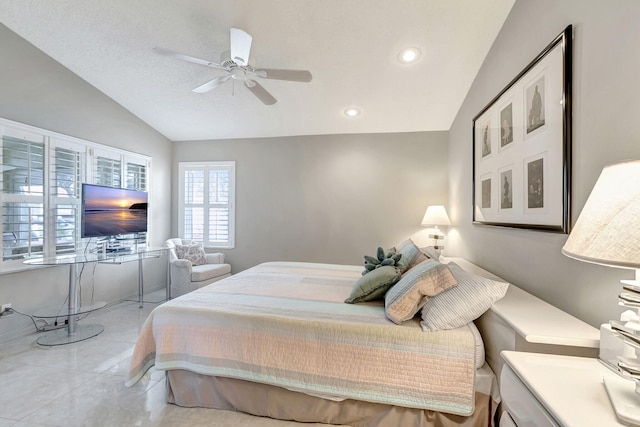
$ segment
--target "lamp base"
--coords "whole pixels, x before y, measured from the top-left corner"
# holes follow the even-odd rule
[[[434,249],[442,251],[444,249],[444,245],[441,245],[437,243],[440,241],[444,241],[445,236],[440,234],[429,234],[429,236],[428,237],[434,240],[433,245]]]
[[[625,423],[636,426],[640,426],[640,395],[635,392],[636,387],[635,382],[619,377],[610,377],[603,380],[608,396],[616,415],[618,419]]]

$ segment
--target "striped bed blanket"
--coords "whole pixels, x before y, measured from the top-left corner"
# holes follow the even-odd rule
[[[233,378],[268,384],[329,399],[351,399],[465,415],[473,414],[475,373],[474,338],[470,328],[424,333],[416,319],[397,325],[387,320],[382,303],[350,304],[344,303],[361,271],[361,267],[323,264],[271,262],[265,263],[160,305],[149,315],[136,344],[126,385],[134,385],[152,365],[161,370],[183,369],[200,374]]]

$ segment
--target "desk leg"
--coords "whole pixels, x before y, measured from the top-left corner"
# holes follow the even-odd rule
[[[76,315],[79,304],[78,301],[78,292],[77,269],[75,263],[70,263],[69,280],[69,291],[68,314],[68,335],[71,336],[76,333]]]
[[[45,334],[36,340],[37,343],[44,346],[51,346],[68,344],[88,339],[101,333],[105,328],[101,325],[84,325],[80,326],[76,325],[76,317],[79,309],[77,271],[75,263],[68,264],[70,268],[69,275],[69,286],[67,327],[65,328],[49,332]]]
[[[142,264],[143,259],[142,256],[139,256],[138,261],[138,285],[139,299],[138,297],[139,308],[143,308],[143,262]]]

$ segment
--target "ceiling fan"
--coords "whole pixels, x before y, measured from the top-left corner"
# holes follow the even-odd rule
[[[306,70],[296,70],[255,68],[249,64],[249,58],[252,40],[252,36],[240,29],[230,28],[230,49],[221,54],[219,64],[158,47],[154,48],[155,52],[162,55],[173,57],[177,59],[226,71],[226,75],[216,77],[192,90],[197,93],[206,93],[220,86],[229,80],[242,82],[258,99],[266,105],[274,105],[277,101],[263,86],[258,83],[257,78],[302,82],[311,82],[312,74]]]

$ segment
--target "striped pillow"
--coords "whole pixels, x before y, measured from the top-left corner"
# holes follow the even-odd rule
[[[397,246],[397,253],[401,253],[402,255],[400,259],[396,265],[400,268],[402,273],[404,273],[420,263],[428,259],[426,255],[422,253],[415,243],[411,239],[407,239]]]
[[[466,325],[479,317],[492,306],[494,302],[505,296],[509,283],[497,281],[468,273],[453,262],[449,262],[448,267],[459,285],[433,298],[428,300],[422,309],[422,316],[421,326],[424,331],[431,331],[453,329]]]
[[[385,294],[385,312],[388,318],[395,323],[399,324],[414,317],[416,313],[420,310],[427,300],[456,285],[456,282],[447,266],[432,260],[428,260],[419,264],[403,275],[401,279]]]

